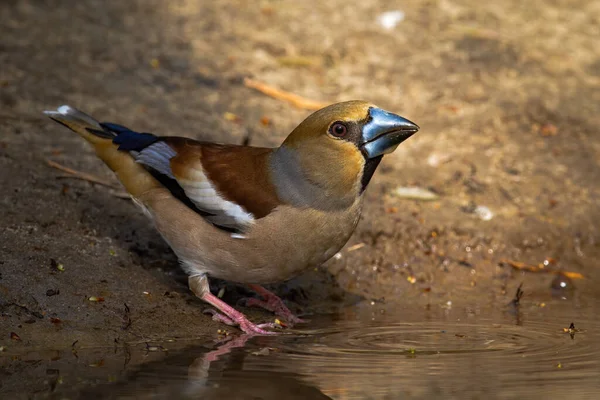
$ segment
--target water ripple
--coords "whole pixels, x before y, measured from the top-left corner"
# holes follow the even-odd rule
[[[296,371],[311,377],[319,387],[331,386],[331,382],[343,382],[349,393],[356,394],[345,398],[378,398],[399,392],[411,397],[438,398],[434,393],[447,393],[459,390],[468,394],[470,389],[480,395],[490,391],[498,393],[543,393],[551,387],[561,393],[582,395],[600,391],[600,385],[596,383],[600,367],[600,349],[597,345],[599,336],[592,329],[578,332],[572,339],[555,320],[531,319],[523,326],[495,323],[491,320],[481,319],[468,323],[438,321],[434,322],[376,324],[344,323],[335,327],[311,332],[309,336],[278,342],[278,356],[269,360],[280,367],[293,362]],[[597,325],[596,321],[579,319],[583,326],[592,327]],[[269,368],[263,364],[258,368]],[[551,382],[555,385],[544,385]]]

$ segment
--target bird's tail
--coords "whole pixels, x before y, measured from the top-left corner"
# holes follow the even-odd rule
[[[118,151],[118,145],[114,144],[113,139],[118,135],[113,131],[109,130],[104,127],[96,120],[90,116],[76,109],[66,105],[58,107],[57,111],[43,111],[47,116],[77,133],[89,142],[94,148],[98,157],[102,159],[116,174],[129,193],[135,197],[147,191],[160,185],[144,167],[135,162],[134,158],[127,151]]]
[[[56,111],[44,111],[44,114],[59,123],[79,134],[91,143],[93,144],[105,142],[108,138],[111,142],[115,135],[115,134],[103,128],[100,123],[90,116],[78,110],[67,105],[59,106]]]

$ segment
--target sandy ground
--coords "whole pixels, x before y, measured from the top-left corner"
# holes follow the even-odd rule
[[[265,1],[248,7],[243,1],[12,0],[0,2],[0,270],[0,347],[14,355],[37,349],[84,347],[174,337],[213,338],[220,326],[201,313],[205,306],[189,293],[172,252],[130,201],[117,197],[114,190],[70,178],[46,164],[47,159],[118,183],[81,138],[46,119],[40,111],[69,103],[103,120],[124,124],[138,130],[239,144],[248,136],[252,144],[275,146],[309,113],[244,87],[243,77],[250,77],[324,103],[364,98],[419,123],[421,131],[384,160],[368,190],[364,216],[353,238],[338,258],[275,290],[306,312],[328,312],[355,303],[359,297],[390,304],[441,306],[452,300],[506,304],[521,280],[529,293],[548,294],[555,274],[519,274],[500,262],[506,259],[537,265],[550,257],[552,268],[585,274],[584,285],[595,277],[599,252],[600,105],[600,3],[583,1],[512,1],[484,5],[472,0],[407,1],[400,4],[406,18],[390,31],[376,23],[379,13],[399,8],[393,1],[364,1],[357,4],[340,0],[324,2]],[[421,202],[393,196],[395,189],[410,186],[425,188],[439,195],[436,201]],[[230,285],[225,295],[232,302],[243,292]],[[252,312],[257,320],[271,319],[268,313]],[[103,302],[89,302],[91,296],[104,298]]]

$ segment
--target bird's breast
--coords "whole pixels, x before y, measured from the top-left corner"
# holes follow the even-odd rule
[[[345,245],[357,225],[361,211],[361,203],[360,198],[349,207],[337,211],[321,210],[310,208],[300,208],[287,205],[278,206],[268,216],[255,220],[249,229],[241,235],[232,234],[219,229],[211,225],[200,216],[164,192],[162,195],[155,194],[143,200],[153,216],[156,227],[178,256],[185,270],[189,273],[206,273],[213,277],[241,283],[273,283],[287,280],[307,270],[318,266],[328,260]]]
[[[271,216],[259,221],[249,236],[257,244],[256,251],[263,254],[257,254],[259,261],[254,267],[257,274],[257,279],[262,279],[264,283],[281,281],[289,279],[311,268],[319,266],[335,255],[346,243],[352,234],[358,222],[361,211],[361,206],[359,200],[353,205],[345,210],[335,212],[310,209],[299,209],[291,207],[281,207]]]

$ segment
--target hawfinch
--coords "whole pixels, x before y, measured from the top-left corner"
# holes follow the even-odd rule
[[[383,156],[395,150],[398,145],[418,131],[419,127],[411,121],[363,101],[350,101],[331,105],[315,112],[298,125],[277,149],[201,142],[188,138],[139,133],[114,123],[101,123],[81,111],[65,105],[44,114],[83,137],[93,146],[97,154],[115,173],[135,202],[154,223],[156,228],[176,254],[189,279],[189,288],[200,298],[220,311],[213,311],[213,319],[240,327],[245,333],[257,335],[273,333],[265,329],[273,324],[257,325],[209,291],[208,276],[250,285],[264,300],[253,299],[250,305],[258,305],[275,312],[292,323],[301,321],[290,312],[278,297],[260,285],[287,280],[328,260],[345,245],[358,223],[365,190]]]

